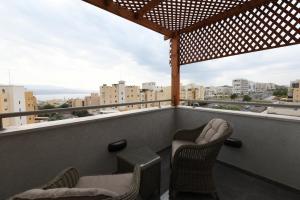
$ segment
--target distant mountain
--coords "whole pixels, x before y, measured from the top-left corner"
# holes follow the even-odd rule
[[[34,95],[41,95],[58,94],[85,94],[94,92],[98,92],[96,91],[91,90],[87,90],[73,89],[60,87],[56,86],[44,85],[25,85],[25,88],[28,90],[33,91]]]

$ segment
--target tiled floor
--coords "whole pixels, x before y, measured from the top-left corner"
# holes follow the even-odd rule
[[[263,180],[246,174],[240,171],[233,168],[220,163],[216,163],[214,171],[215,178],[217,186],[218,193],[221,200],[300,200],[300,191],[296,191],[288,189],[287,188],[272,184]],[[162,200],[168,200],[168,193],[170,170],[170,150],[168,149],[159,153],[162,159],[162,175],[161,182]],[[176,200],[209,200],[214,198],[209,196],[183,193],[178,194]]]

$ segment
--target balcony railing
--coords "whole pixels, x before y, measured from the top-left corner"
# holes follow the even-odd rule
[[[118,104],[111,104],[95,106],[89,106],[77,107],[65,108],[49,109],[33,111],[17,112],[4,113],[0,113],[0,130],[3,130],[3,123],[2,119],[5,118],[19,117],[24,116],[37,115],[41,114],[60,113],[69,113],[75,111],[89,110],[105,108],[118,107],[128,106],[135,105],[142,105],[146,104],[157,103],[159,108],[160,106],[161,108],[161,103],[164,102],[171,102],[170,98],[165,100],[145,101],[138,102],[134,102]]]
[[[256,106],[273,107],[289,108],[293,108],[298,109],[300,108],[300,104],[284,104],[280,103],[276,104],[268,103],[250,102],[233,101],[229,101],[211,100],[194,100],[182,99],[179,101],[191,103],[216,104],[222,104],[239,105],[243,105]]]

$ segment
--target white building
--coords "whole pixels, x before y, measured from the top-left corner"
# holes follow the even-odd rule
[[[233,89],[233,93],[238,94],[248,94],[249,92],[249,81],[245,79],[234,79],[232,82]]]
[[[14,112],[22,112],[26,111],[25,100],[25,88],[22,86],[4,85],[0,85],[0,91],[2,98],[3,102],[0,103],[2,108],[1,112],[5,113]],[[3,120],[3,123],[4,127],[13,126],[19,126],[23,125],[27,123],[27,119],[25,115],[21,117],[7,118]]]
[[[142,83],[142,89],[145,90],[153,90],[153,91],[157,90],[156,83],[154,82],[145,82],[147,83]]]

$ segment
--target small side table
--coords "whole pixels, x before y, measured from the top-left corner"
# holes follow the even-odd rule
[[[138,148],[129,150],[125,150],[117,154],[118,173],[125,173],[132,172],[135,165],[141,165],[141,181],[140,194],[143,200],[153,199],[158,200],[160,199],[160,189],[161,167],[161,158],[155,153],[147,147]]]

